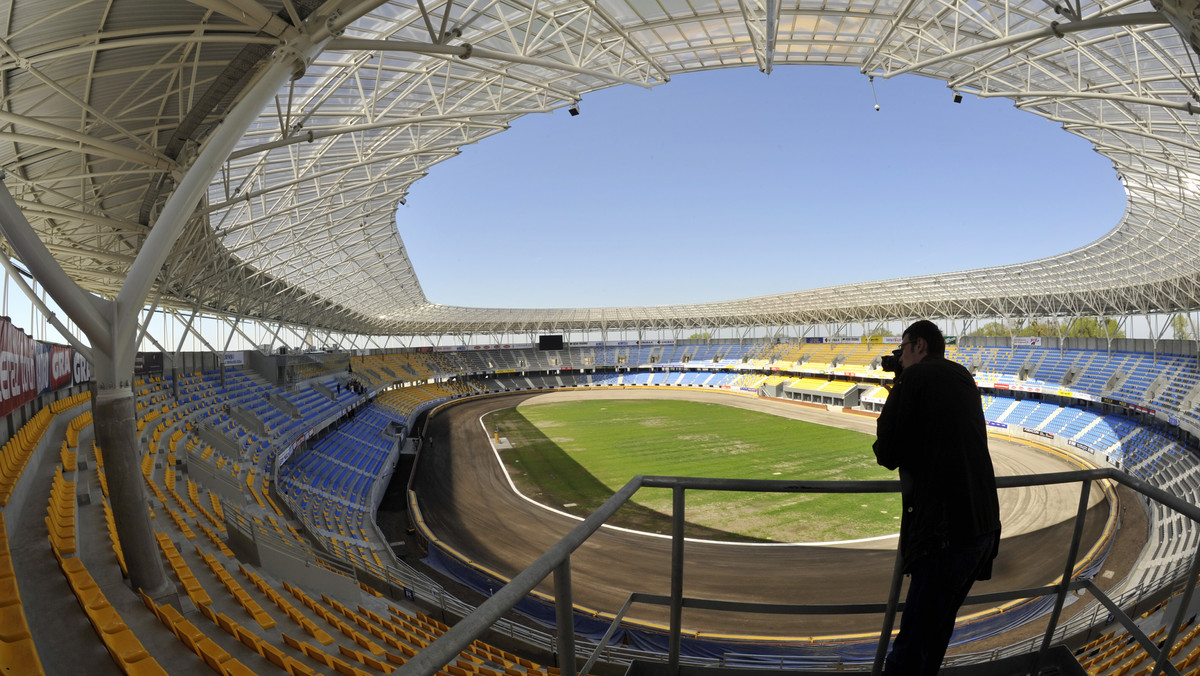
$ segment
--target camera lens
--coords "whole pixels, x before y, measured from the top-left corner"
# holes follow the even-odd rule
[[[881,370],[899,375],[902,369],[900,361],[900,357],[903,348],[898,348],[892,352],[892,353],[882,356],[880,366]]]

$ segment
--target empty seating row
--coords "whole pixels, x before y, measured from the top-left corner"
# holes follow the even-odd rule
[[[0,512],[0,665],[19,666],[31,674],[45,674],[31,634],[20,595],[9,546],[8,535],[3,512]]]
[[[79,558],[60,558],[59,563],[77,600],[114,660],[124,673],[131,676],[166,676],[167,672],[145,649],[141,642],[110,603]],[[55,551],[56,558],[59,553]]]

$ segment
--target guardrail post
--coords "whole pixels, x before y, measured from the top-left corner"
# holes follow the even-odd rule
[[[676,485],[672,488],[673,492],[671,570],[670,618],[669,671],[673,675],[678,672],[681,647],[681,638],[683,583],[684,525],[685,500],[684,487]]]
[[[897,547],[891,584],[881,634],[872,669],[872,676],[880,676],[887,653],[897,610],[903,577],[903,560],[899,547]]]
[[[1073,533],[1057,594],[1054,607],[1036,660],[1030,674],[1037,674],[1049,648],[1068,593],[1084,528],[1092,480],[1085,478],[1082,482]]]
[[[553,577],[558,636],[559,658],[559,665],[562,676],[576,676],[576,669],[575,640],[573,628],[574,623],[573,602],[571,592],[571,580],[570,559],[568,555],[556,568]]]

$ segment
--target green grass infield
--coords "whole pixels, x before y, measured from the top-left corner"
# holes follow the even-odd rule
[[[548,506],[580,516],[588,515],[637,474],[729,478],[808,480],[868,480],[897,478],[895,474],[877,465],[871,447],[873,436],[718,404],[683,401],[593,399],[587,401],[523,405],[490,413],[483,419],[490,437],[497,432],[513,446],[499,453],[520,492]],[[735,541],[822,542],[858,539],[895,533],[899,530],[900,502],[899,494],[788,494],[688,491],[686,505],[687,537]],[[641,489],[634,497],[634,504],[623,509],[608,523],[650,532],[670,533],[671,493],[668,489]]]

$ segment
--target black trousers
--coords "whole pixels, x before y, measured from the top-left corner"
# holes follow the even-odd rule
[[[957,613],[982,568],[993,558],[994,535],[988,534],[963,545],[948,547],[925,556],[913,563],[910,569],[910,584],[901,616],[900,629],[885,662],[884,676],[934,676],[938,672],[952,634]]]

